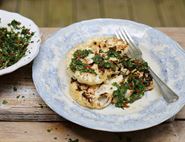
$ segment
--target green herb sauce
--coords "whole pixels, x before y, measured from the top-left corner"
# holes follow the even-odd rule
[[[136,74],[132,73],[129,73],[127,76],[127,81],[123,83],[123,81],[119,86],[116,82],[111,85],[118,87],[116,88],[118,89],[113,92],[113,97],[115,101],[116,99],[115,106],[117,107],[124,108],[126,104],[126,107],[128,103],[132,103],[139,99],[143,96],[144,96],[144,92],[145,92],[147,87],[151,84],[148,83],[152,80],[151,74],[150,76],[148,69],[148,64],[144,61],[142,60],[132,59],[128,57],[124,58],[126,60],[122,60],[122,62],[121,62],[124,67],[124,68],[128,69],[132,71],[132,70],[136,69],[136,70],[144,73],[143,77],[141,77],[139,78]],[[128,89],[133,91],[133,93],[128,97],[125,96]],[[148,76],[146,77],[145,75],[147,72]]]
[[[15,20],[12,21],[12,22],[8,24],[8,27],[0,27],[0,69],[3,69],[12,65],[21,59],[25,54],[28,46],[31,41],[31,39],[34,34],[34,33],[29,30],[31,29],[28,29],[23,26],[21,26],[21,23]]]
[[[89,65],[82,62],[81,59],[85,58],[86,57],[91,53],[93,52],[90,50],[78,50],[74,52],[72,60],[70,64],[70,69],[74,72],[76,71],[80,71],[82,74],[82,72],[86,72],[94,74],[95,74],[97,73],[93,70],[95,69],[90,68],[90,67]]]

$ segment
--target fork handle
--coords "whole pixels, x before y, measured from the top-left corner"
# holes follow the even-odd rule
[[[176,99],[177,101],[179,97],[176,95],[176,93],[165,84],[153,71],[149,66],[149,70],[154,79],[158,85],[162,93],[163,97],[166,101],[168,103],[172,103],[176,101]]]

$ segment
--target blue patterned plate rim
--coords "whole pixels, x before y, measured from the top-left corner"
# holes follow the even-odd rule
[[[161,123],[168,119],[177,113],[184,106],[185,100],[185,96],[183,96],[185,89],[182,87],[185,85],[185,81],[182,80],[174,81],[174,70],[176,62],[179,65],[177,69],[181,74],[184,70],[179,67],[185,63],[178,62],[180,61],[185,60],[185,53],[178,43],[173,40],[166,35],[161,32],[150,27],[146,25],[127,20],[117,19],[94,19],[76,23],[61,29],[48,38],[42,45],[40,52],[36,59],[34,61],[32,71],[33,69],[33,80],[35,85],[38,92],[41,97],[49,107],[61,116],[75,123],[85,127],[97,130],[107,131],[114,132],[126,132],[130,131],[139,130],[151,127]],[[83,41],[87,38],[94,36],[106,35],[109,31],[112,35],[114,30],[123,25],[131,31],[131,35],[138,46],[144,49],[149,45],[154,48],[149,49],[148,54],[150,54],[151,58],[157,58],[156,60],[162,67],[162,69],[164,65],[164,71],[158,72],[168,84],[169,83],[170,87],[176,91],[181,98],[176,102],[171,104],[166,104],[162,97],[158,100],[153,102],[146,110],[139,111],[137,118],[132,114],[128,114],[128,116],[120,116],[116,117],[107,115],[98,113],[81,107],[73,103],[69,105],[66,101],[66,98],[62,96],[62,100],[58,99],[58,91],[60,97],[62,90],[61,88],[65,89],[65,85],[62,87],[58,80],[58,72],[57,68],[58,64],[52,59],[56,57],[55,61],[59,61],[57,56],[63,58],[67,52],[76,44]],[[114,122],[115,118],[119,118],[119,122]],[[53,49],[57,49],[58,53],[54,53]],[[179,78],[178,73],[175,77],[178,79]],[[160,46],[162,50],[158,50],[160,49],[156,46]],[[174,59],[171,57],[175,57],[177,56],[179,57]],[[171,65],[169,61],[172,61],[173,65]],[[161,57],[157,57],[159,53]],[[106,121],[98,121],[102,119]],[[174,51],[173,54],[169,51]],[[72,112],[74,116],[70,115]],[[148,118],[144,118],[145,115]],[[63,45],[61,49],[61,44]],[[169,65],[173,68],[167,66]],[[177,83],[180,82],[181,84]]]

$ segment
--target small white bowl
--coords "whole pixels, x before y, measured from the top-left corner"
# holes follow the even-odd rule
[[[22,25],[29,29],[30,29],[31,32],[34,32],[34,34],[32,38],[31,37],[31,41],[33,41],[33,43],[30,43],[27,48],[27,50],[25,54],[19,61],[12,65],[6,68],[2,69],[0,69],[0,76],[5,74],[10,73],[27,64],[31,62],[37,55],[39,51],[41,40],[41,35],[38,26],[31,20],[25,17],[20,15],[20,14],[10,12],[2,10],[0,10],[0,17],[1,21],[0,23],[0,27],[7,27],[7,24],[11,22],[13,20],[19,21],[21,24]]]

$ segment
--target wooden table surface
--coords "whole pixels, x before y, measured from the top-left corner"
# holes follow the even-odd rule
[[[180,111],[176,116],[175,121],[168,123],[166,122],[157,126],[147,129],[139,131],[134,132],[122,133],[111,133],[99,131],[91,130],[77,125],[67,121],[62,118],[52,111],[42,100],[39,96],[34,86],[32,79],[32,63],[10,74],[5,75],[0,77],[0,142],[66,142],[70,141],[79,142],[141,142],[184,142],[185,136],[185,108]],[[185,28],[157,28],[165,33],[185,47]],[[43,35],[42,39],[43,41],[50,35],[58,28],[41,28]]]
[[[181,18],[185,16],[185,0],[0,0],[0,9],[2,9],[19,13],[31,19],[40,26],[65,26],[73,23],[78,21],[96,18],[115,18],[128,19],[146,24],[151,26],[174,27],[181,27],[185,26],[185,18]]]

